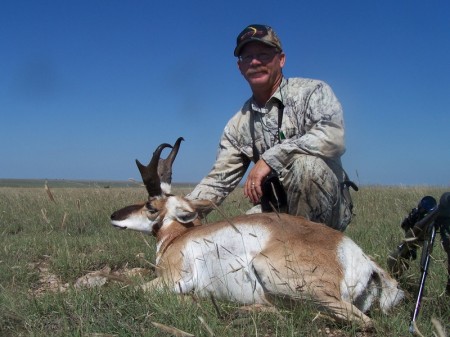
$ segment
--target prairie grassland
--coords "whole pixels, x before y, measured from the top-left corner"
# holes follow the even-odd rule
[[[124,206],[147,199],[144,187],[104,187],[95,184],[88,187],[54,187],[49,185],[53,202],[44,187],[0,187],[0,336],[182,336],[181,332],[166,332],[158,323],[200,336],[406,336],[418,286],[420,271],[416,260],[400,284],[408,293],[406,300],[386,317],[376,308],[370,313],[375,323],[375,332],[358,332],[357,327],[337,325],[307,303],[302,303],[292,310],[281,310],[278,314],[266,312],[241,312],[236,304],[223,302],[215,303],[210,299],[197,299],[192,296],[179,297],[168,293],[144,293],[134,286],[153,278],[153,263],[155,259],[154,238],[136,232],[120,231],[110,226],[109,217],[112,212]],[[386,266],[386,256],[402,239],[401,221],[425,194],[437,198],[448,189],[435,187],[401,187],[363,186],[358,193],[353,193],[356,215],[346,233],[382,266]],[[426,285],[426,291],[418,321],[420,332],[430,337],[437,329],[432,323],[433,318],[442,324],[444,329],[450,331],[450,300],[445,293],[446,273],[446,256],[437,241],[433,254],[433,258]],[[239,190],[232,194],[220,208],[221,212],[215,211],[208,216],[208,221],[243,213],[250,206]],[[187,193],[191,188],[179,186],[173,189],[176,194]]]

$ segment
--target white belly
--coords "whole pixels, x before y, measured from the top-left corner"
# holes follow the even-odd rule
[[[193,290],[201,296],[208,296],[212,293],[216,298],[239,302],[244,304],[255,303],[264,303],[263,290],[255,273],[252,266],[252,260],[264,248],[270,233],[266,230],[248,225],[239,225],[240,234],[230,227],[216,232],[207,237],[200,239],[191,240],[182,253],[185,259],[180,286],[187,291]]]

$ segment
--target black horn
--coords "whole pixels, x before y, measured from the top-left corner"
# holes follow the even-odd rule
[[[175,143],[170,153],[167,157],[166,159],[161,159],[159,160],[158,169],[158,173],[161,180],[161,182],[166,183],[170,185],[172,181],[172,166],[175,159],[179,150],[181,142],[184,141],[184,137],[179,137]]]
[[[158,172],[158,166],[160,159],[161,153],[164,149],[168,147],[172,148],[171,144],[163,143],[155,150],[149,164],[145,166],[136,159],[136,163],[140,172],[143,181],[148,193],[149,197],[161,195],[162,194],[161,185],[160,186],[161,181]]]

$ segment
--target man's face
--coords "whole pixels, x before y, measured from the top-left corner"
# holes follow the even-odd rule
[[[260,42],[251,42],[244,46],[238,60],[238,66],[241,73],[248,82],[253,90],[263,89],[272,87],[278,80],[281,76],[282,71],[285,61],[285,57],[284,53],[280,53],[277,49]]]

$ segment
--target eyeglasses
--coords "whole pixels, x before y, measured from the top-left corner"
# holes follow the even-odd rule
[[[262,52],[257,54],[253,54],[243,55],[239,56],[239,61],[245,64],[249,64],[255,59],[261,62],[267,62],[271,60],[277,54],[279,54],[279,50],[274,52]]]

